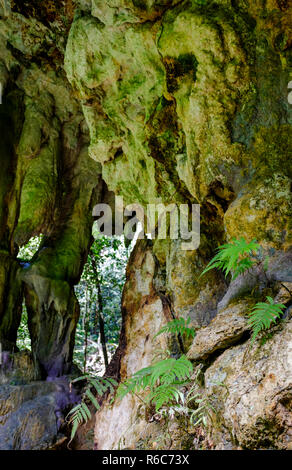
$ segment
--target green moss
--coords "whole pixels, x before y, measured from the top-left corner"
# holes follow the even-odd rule
[[[169,57],[164,57],[164,63],[166,71],[167,89],[169,93],[173,93],[179,89],[181,80],[186,74],[190,74],[194,82],[196,79],[196,75],[197,67],[198,63],[196,58],[193,54],[187,53],[186,54],[182,54],[176,59]]]
[[[292,139],[291,126],[287,124],[279,126],[263,127],[256,133],[254,140],[252,159],[254,167],[257,171],[258,176],[262,178],[270,175],[274,173],[282,173],[291,177],[292,177],[292,166],[290,161],[290,157],[292,153]]]

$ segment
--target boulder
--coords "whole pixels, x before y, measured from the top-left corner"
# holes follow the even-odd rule
[[[76,395],[69,391],[68,381],[64,378],[53,382],[36,381],[23,385],[0,385],[0,450],[43,450],[48,449],[54,445],[64,435],[60,432],[60,428],[64,421],[64,414],[74,402],[78,399]]]
[[[202,328],[198,331],[194,340],[187,354],[188,358],[195,361],[200,361],[205,360],[216,352],[218,353],[223,350],[228,348],[234,344],[238,343],[243,336],[245,332],[249,330],[247,319],[247,315],[250,305],[247,301],[243,301],[220,311],[207,327]]]
[[[228,435],[227,442],[232,443],[246,449],[259,449],[263,448],[280,449],[291,449],[292,445],[292,326],[292,320],[288,320],[274,330],[272,337],[264,343],[259,339],[251,349],[249,343],[236,346],[228,349],[214,361],[205,373],[206,394],[210,399],[216,411],[217,426],[210,430],[217,450],[222,448],[223,434]]]

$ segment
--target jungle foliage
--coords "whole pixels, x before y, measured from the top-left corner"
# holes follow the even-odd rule
[[[104,371],[104,367],[108,362],[118,343],[121,321],[121,300],[122,290],[125,280],[125,270],[130,248],[126,248],[123,237],[106,237],[95,234],[96,238],[91,248],[79,283],[74,289],[80,305],[80,317],[77,328],[74,355],[74,362],[84,373],[89,372],[95,374],[100,374]],[[33,237],[26,246],[20,249],[18,257],[21,263],[30,263],[37,252],[42,237]],[[30,349],[30,340],[27,322],[27,312],[24,302],[21,322],[18,332],[18,339],[17,344],[20,349]]]

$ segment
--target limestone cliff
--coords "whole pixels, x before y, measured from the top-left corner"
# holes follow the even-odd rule
[[[11,11],[0,19],[0,39],[1,43],[0,62],[2,92],[1,117],[1,211],[0,216],[1,236],[0,339],[4,350],[13,350],[15,344],[24,290],[29,317],[29,326],[35,363],[40,377],[57,376],[69,371],[71,364],[75,329],[78,318],[78,307],[73,288],[79,279],[91,240],[92,206],[102,198],[104,187],[100,174],[100,167],[88,155],[88,130],[78,102],[73,96],[63,68],[63,57],[70,20],[70,10],[61,2],[50,10],[50,1],[42,10],[32,1],[29,6],[22,2],[14,2]],[[41,246],[29,265],[20,265],[15,261],[19,247],[27,243],[31,236],[43,235]]]
[[[102,175],[109,188],[129,202],[152,203],[156,201],[199,203],[201,207],[201,244],[194,253],[181,250],[179,241],[154,241],[151,247],[137,246],[140,260],[144,251],[143,267],[138,267],[133,256],[123,298],[124,332],[120,347],[120,375],[124,378],[150,360],[148,342],[165,318],[165,306],[176,315],[190,317],[198,333],[187,355],[202,368],[202,394],[212,398],[218,422],[200,438],[193,429],[183,433],[178,424],[169,434],[173,435],[172,443],[158,444],[163,448],[197,447],[214,448],[286,448],[291,446],[291,345],[289,321],[277,329],[264,348],[255,345],[246,364],[242,356],[250,341],[246,316],[251,303],[271,292],[276,296],[281,288],[279,282],[292,282],[291,249],[291,150],[291,126],[292,108],[288,101],[288,85],[292,70],[291,31],[292,6],[290,2],[264,1],[130,1],[79,1],[79,9],[70,30],[65,58],[66,75],[80,100],[90,133],[89,155],[102,165]],[[145,448],[157,445],[157,435],[168,435],[162,424],[147,421],[135,399],[125,398],[122,403],[106,404],[97,415],[95,440],[97,449],[124,447]],[[249,241],[256,238],[271,259],[266,280],[257,272],[242,276],[229,285],[217,272],[199,279],[199,275],[217,246],[241,235]],[[138,276],[145,282],[151,277],[151,289],[142,294]],[[227,387],[216,390],[217,379]]]
[[[6,350],[13,350],[20,318],[22,298],[25,294],[37,378],[61,375],[70,371],[78,307],[72,286],[78,282],[91,241],[92,209],[94,203],[105,200],[107,189],[123,197],[126,203],[198,203],[201,207],[201,239],[199,249],[192,251],[181,250],[181,240],[139,240],[130,259],[122,302],[123,324],[119,346],[109,371],[121,380],[151,362],[158,348],[167,346],[177,353],[182,346],[166,336],[156,343],[153,338],[163,324],[174,316],[190,317],[197,333],[192,345],[185,341],[184,348],[200,376],[200,392],[215,410],[212,422],[207,429],[186,428],[176,419],[169,425],[141,407],[137,399],[129,396],[112,404],[106,399],[96,416],[95,449],[129,448],[196,449],[266,448],[287,449],[292,447],[292,374],[291,303],[292,263],[292,201],[291,197],[292,107],[288,100],[288,84],[292,76],[292,6],[289,0],[89,0],[48,2],[43,7],[36,0],[29,2],[13,1],[9,15],[2,11],[0,22],[0,81],[3,86],[3,101],[0,107],[1,133],[0,151],[2,166],[0,189],[0,339]],[[248,240],[257,239],[270,259],[266,276],[255,269],[231,282],[218,271],[210,271],[204,278],[199,276],[219,245],[241,235]],[[267,295],[280,299],[287,306],[283,321],[274,327],[265,345],[259,340],[251,346],[247,315],[250,306]],[[16,260],[18,249],[35,234],[43,234],[42,244],[29,265],[24,267]]]

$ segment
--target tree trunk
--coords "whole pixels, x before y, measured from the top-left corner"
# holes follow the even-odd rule
[[[103,353],[105,366],[106,368],[108,365],[108,357],[106,345],[105,327],[103,313],[103,303],[102,294],[101,290],[100,283],[101,282],[96,263],[93,252],[90,252],[90,257],[93,270],[95,274],[97,285],[98,296],[97,297],[97,310],[96,310],[99,326],[100,334],[100,338],[102,346]]]
[[[99,284],[97,285],[98,293],[98,317],[100,334],[100,338],[102,346],[103,353],[105,366],[106,368],[108,365],[108,357],[106,344],[105,327],[104,319],[103,314],[103,305],[101,289]]]
[[[88,339],[88,287],[86,284],[85,299],[85,309],[83,321],[83,325],[85,334],[84,349],[84,374],[86,374],[87,359]]]

